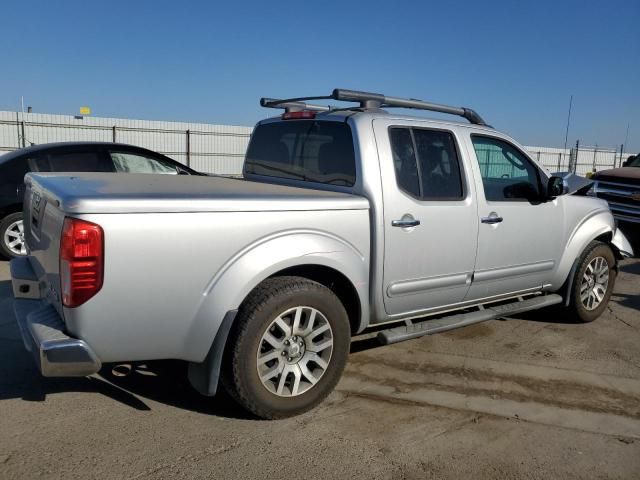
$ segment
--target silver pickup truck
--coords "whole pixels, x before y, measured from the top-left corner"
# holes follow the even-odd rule
[[[282,115],[257,123],[246,155],[243,179],[105,174],[27,174],[24,218],[29,255],[11,261],[16,316],[26,345],[44,376],[83,376],[97,372],[103,363],[171,359],[188,361],[190,383],[203,395],[214,395],[220,382],[243,407],[262,418],[281,418],[308,410],[323,400],[337,384],[348,357],[351,337],[375,325],[382,343],[392,343],[555,304],[579,321],[593,321],[604,311],[612,291],[619,259],[632,254],[630,244],[618,230],[606,202],[577,193],[568,194],[562,178],[552,176],[526,154],[520,144],[489,126],[474,110],[336,88],[330,96],[316,98],[346,102],[340,107],[309,104],[310,98],[282,100],[262,99],[263,106],[284,109]],[[420,109],[462,116],[469,124],[388,113],[394,108]]]

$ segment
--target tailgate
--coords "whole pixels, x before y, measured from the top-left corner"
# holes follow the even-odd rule
[[[55,308],[62,318],[63,314],[61,299],[61,291],[59,269],[59,258],[60,238],[64,222],[64,213],[58,208],[59,202],[27,174],[23,211],[25,227],[25,240],[28,246],[29,254],[28,258],[32,268],[39,282],[41,297],[46,298]]]

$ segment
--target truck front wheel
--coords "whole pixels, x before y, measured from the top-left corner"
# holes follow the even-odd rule
[[[319,283],[300,277],[287,276],[268,279],[256,288],[245,301],[240,308],[227,345],[223,367],[222,381],[225,388],[240,405],[259,417],[267,419],[284,418],[302,413],[318,405],[333,389],[340,378],[348,358],[350,342],[350,329],[348,317],[342,304],[332,291]]]
[[[575,274],[569,300],[569,314],[576,320],[584,322],[591,322],[598,318],[606,309],[614,287],[616,275],[614,254],[608,245],[594,240],[587,247],[578,261],[578,265]]]

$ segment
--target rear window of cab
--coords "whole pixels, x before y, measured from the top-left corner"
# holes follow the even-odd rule
[[[246,156],[244,173],[342,186],[353,186],[356,178],[355,157],[351,128],[345,123],[341,122],[310,120],[292,120],[258,125],[253,132]]]

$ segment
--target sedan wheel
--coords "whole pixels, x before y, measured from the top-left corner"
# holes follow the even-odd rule
[[[24,235],[24,225],[21,213],[15,213],[7,216],[0,223],[0,239],[1,243],[0,248],[1,253],[8,257],[15,257],[27,255],[27,248]]]

